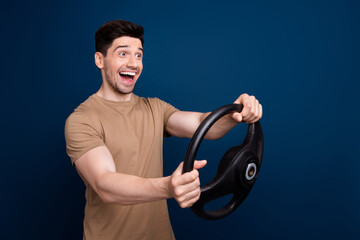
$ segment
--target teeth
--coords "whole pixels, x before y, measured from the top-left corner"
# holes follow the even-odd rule
[[[135,76],[134,75],[136,74],[133,72],[119,72],[123,75]]]

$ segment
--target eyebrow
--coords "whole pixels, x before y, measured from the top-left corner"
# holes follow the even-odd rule
[[[119,48],[129,48],[129,46],[127,45],[120,45],[116,47],[113,52],[114,52]],[[138,48],[139,50],[143,52],[143,48]]]

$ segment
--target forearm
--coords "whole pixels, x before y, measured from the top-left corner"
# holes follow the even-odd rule
[[[108,172],[103,174],[96,184],[96,191],[104,202],[117,204],[124,205],[130,205],[166,199],[171,197],[168,189],[169,183],[169,177],[153,178],[143,178],[131,175],[121,173],[113,172]]]
[[[236,112],[228,114],[216,122],[210,129],[204,138],[213,140],[218,139],[222,137],[228,133],[232,128],[236,126],[239,122],[252,123],[259,121],[262,116],[262,106],[254,96],[250,96],[247,94],[243,94],[234,102],[237,104],[242,104],[244,107],[241,113]],[[166,127],[166,131],[173,136],[191,138],[194,134],[196,130],[203,121],[210,113],[191,112],[183,111],[178,111],[173,114],[168,120]]]
[[[170,177],[148,178],[143,178],[132,175],[116,172],[116,168],[114,161],[110,152],[106,146],[100,146],[92,149],[76,160],[75,165],[80,174],[81,174],[104,202],[125,205],[129,205],[153,201],[170,198]]]
[[[238,124],[231,116],[231,114],[227,114],[216,122],[210,129],[207,134],[206,133],[205,139],[214,140],[218,139],[224,136],[233,128]],[[203,113],[201,117],[201,122],[211,113],[209,112],[207,113]]]
[[[172,115],[169,120],[166,127],[167,132],[171,134],[172,136],[181,137],[191,138],[194,134],[196,130],[203,121],[211,112],[206,113],[194,112],[185,112],[177,112]],[[220,119],[212,126],[207,134],[206,133],[205,139],[213,140],[218,139],[222,137],[234,127],[238,124],[231,116],[231,114],[228,114]]]

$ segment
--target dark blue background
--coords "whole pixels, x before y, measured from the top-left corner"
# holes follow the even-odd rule
[[[143,96],[156,96],[183,110],[210,111],[222,105],[232,103],[243,91],[256,96],[264,106],[263,126],[266,148],[260,177],[246,201],[231,216],[219,221],[211,222],[200,219],[189,210],[180,209],[174,200],[169,200],[169,211],[175,235],[180,239],[359,239],[360,208],[359,153],[359,52],[359,1],[228,1],[56,1],[10,1],[1,5],[1,116],[2,120],[1,157],[1,224],[0,239],[81,239],[84,201],[84,186],[66,154],[63,131],[65,119],[84,100],[98,89],[101,83],[101,76],[93,61],[94,49],[94,33],[104,22],[114,19],[126,19],[145,26],[144,70],[136,88],[136,94]],[[240,126],[223,139],[215,142],[205,142],[197,157],[209,159],[209,165],[200,172],[203,184],[215,175],[219,158],[229,147],[242,141],[246,126]],[[169,175],[183,159],[188,143],[187,139],[165,139],[164,156],[165,174]]]

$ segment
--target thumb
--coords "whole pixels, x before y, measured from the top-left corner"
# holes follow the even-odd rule
[[[207,160],[195,160],[194,165],[194,169],[200,169],[204,167],[207,163]]]
[[[177,176],[182,175],[183,163],[182,161],[177,168],[173,173],[173,175],[179,175]]]
[[[235,121],[240,122],[242,121],[242,114],[238,112],[234,112],[236,113],[233,113],[232,117]]]

